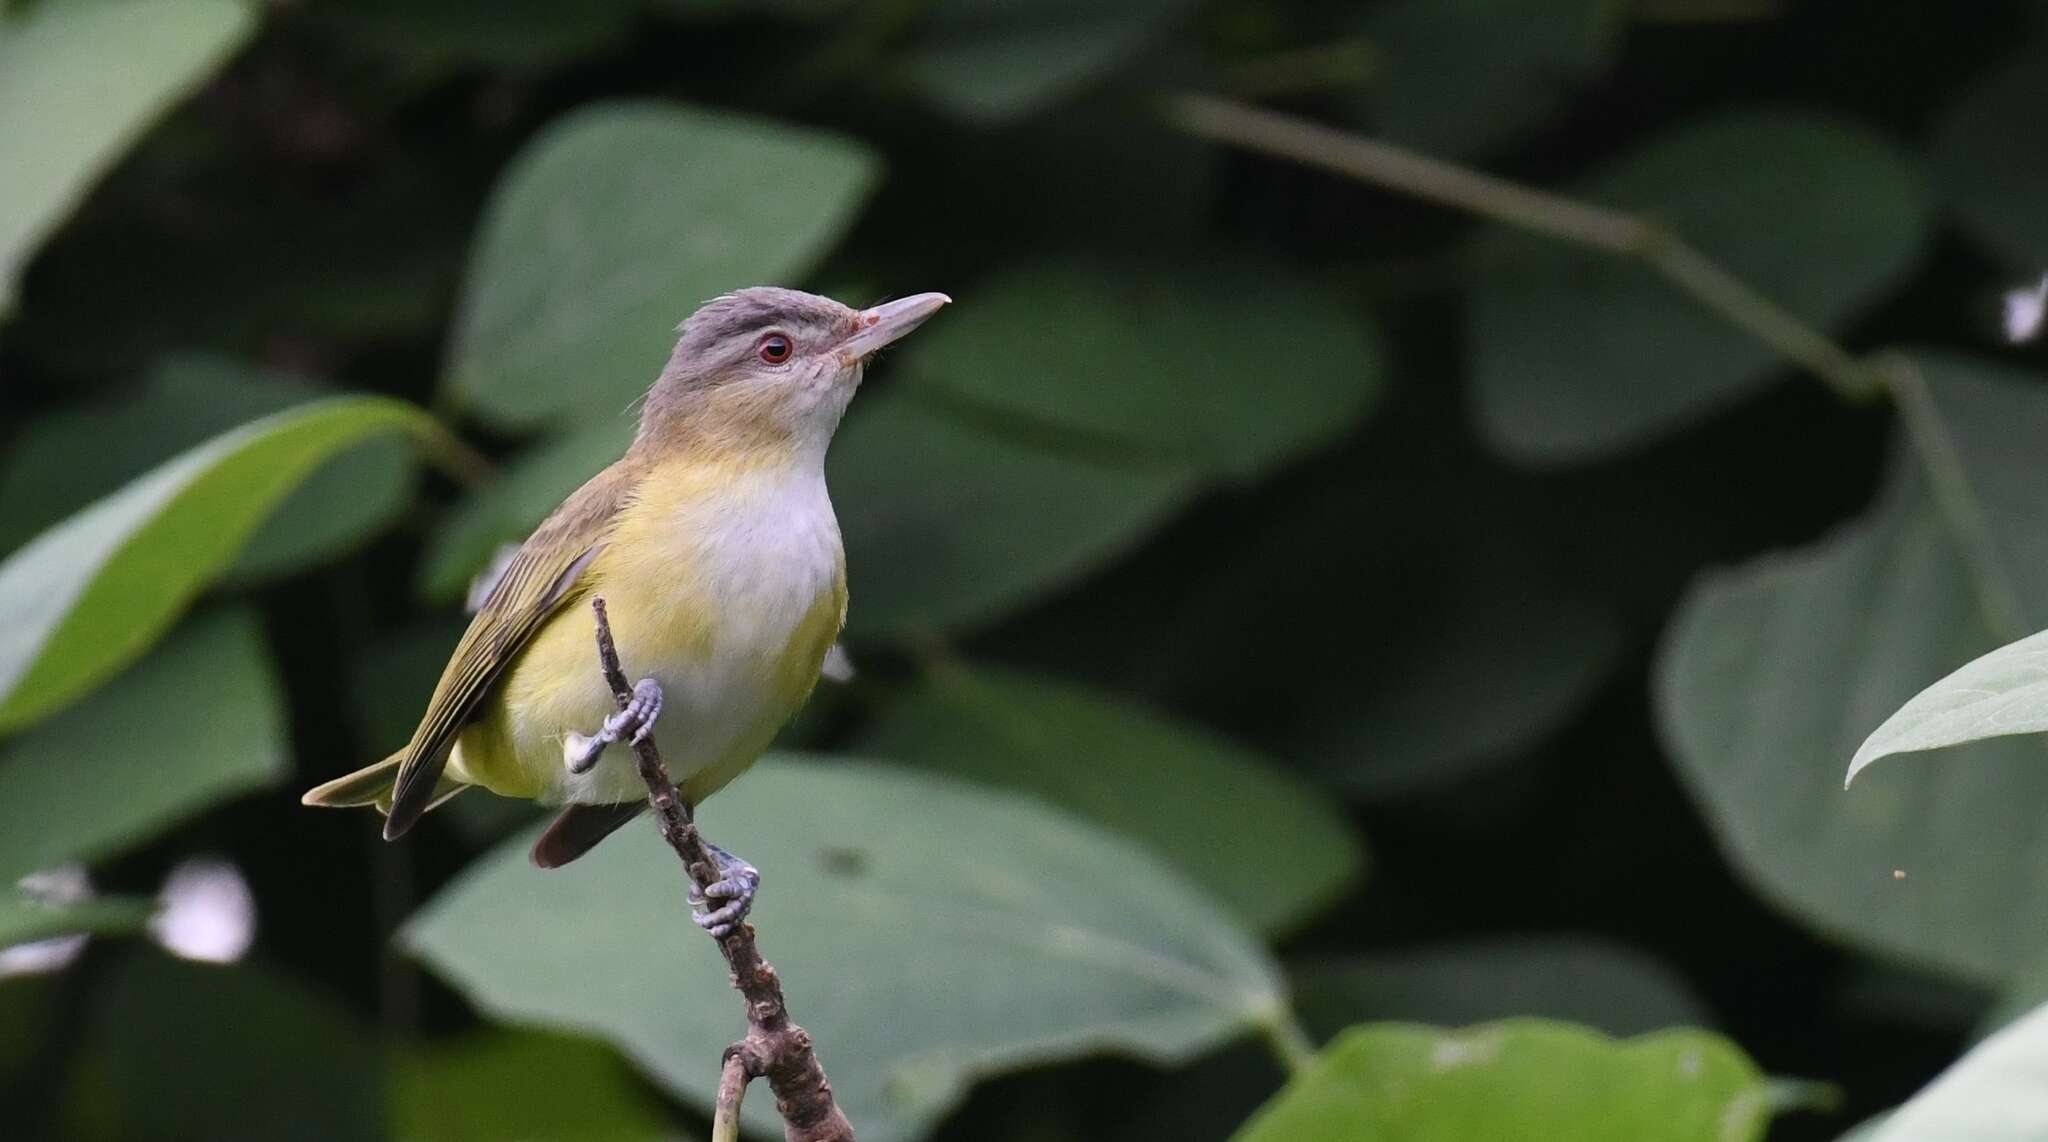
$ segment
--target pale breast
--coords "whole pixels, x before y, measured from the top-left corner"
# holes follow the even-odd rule
[[[658,727],[664,756],[679,783],[701,771],[735,765],[735,754],[757,753],[807,695],[844,614],[843,553],[821,468],[791,465],[735,471],[681,464],[651,473],[588,575],[592,591],[605,596],[623,666],[631,677],[654,677],[667,699]],[[642,792],[625,751],[614,751],[589,775],[570,776],[560,762],[560,740],[569,731],[588,733],[610,709],[610,698],[597,681],[586,616],[576,615],[573,636],[558,640],[552,623],[507,685],[507,712],[524,768],[548,785],[548,800],[615,802]],[[527,659],[564,655],[571,661],[567,677],[555,662],[529,673]],[[579,673],[572,666],[577,655],[587,660]]]

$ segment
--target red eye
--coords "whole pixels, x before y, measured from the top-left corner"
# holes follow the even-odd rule
[[[778,333],[768,333],[761,338],[758,345],[758,353],[762,361],[771,364],[780,364],[786,362],[793,353],[794,345],[788,336]]]

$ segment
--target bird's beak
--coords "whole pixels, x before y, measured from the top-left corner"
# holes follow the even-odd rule
[[[843,362],[850,365],[861,360],[912,331],[952,300],[943,293],[929,292],[895,300],[861,311],[857,316],[856,331],[840,344],[838,352]]]

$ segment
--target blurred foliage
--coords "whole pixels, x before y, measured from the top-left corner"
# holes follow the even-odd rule
[[[762,865],[761,937],[864,1139],[1837,1139],[2037,1137],[2048,806],[2033,633],[2048,624],[2048,506],[2036,468],[2048,422],[2040,350],[1998,337],[2000,295],[2044,271],[2048,14],[2038,2],[1755,3],[1750,0],[604,0],[576,5],[472,0],[12,0],[0,10],[0,1137],[101,1139],[696,1138],[739,1010],[665,852],[639,827],[557,874],[525,864],[531,807],[472,794],[392,848],[360,816],[302,811],[296,791],[383,754],[406,735],[454,637],[470,580],[631,439],[634,401],[668,356],[675,323],[711,294],[767,281],[854,301],[941,288],[958,303],[873,369],[828,462],[852,574],[851,684],[824,687],[776,755],[705,808],[707,831]],[[1206,137],[1165,102],[1188,90],[1261,105],[1614,211],[1635,237],[1598,249],[1455,211]],[[199,852],[234,860],[256,891],[257,951],[238,965],[190,965],[147,945],[165,871]],[[1834,1084],[1842,1112],[1769,1117],[1807,1099],[1766,1073]],[[1847,763],[1942,745],[1958,757],[1884,762],[1841,791]],[[52,868],[99,894],[49,892]],[[748,1120],[774,1136],[764,1091]]]
[[[1567,1137],[1595,1142],[1666,1138],[1679,1142],[1751,1142],[1762,1137],[1768,1114],[1762,1078],[1740,1051],[1718,1036],[1699,1031],[1666,1031],[1618,1044],[1586,1029],[1534,1020],[1518,1020],[1448,1033],[1410,1025],[1388,1024],[1352,1029],[1331,1046],[1310,1070],[1296,1077],[1236,1138],[1240,1142],[1332,1142],[1363,1137],[1395,1137],[1425,1142],[1457,1142],[1468,1139],[1531,1142]]]

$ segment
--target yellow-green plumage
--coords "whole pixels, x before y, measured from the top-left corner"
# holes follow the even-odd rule
[[[847,599],[837,530],[821,497],[805,504],[806,476],[773,455],[763,463],[696,459],[660,465],[642,476],[607,541],[583,573],[571,602],[604,596],[623,665],[629,674],[655,676],[668,692],[673,719],[719,741],[664,740],[671,769],[692,803],[705,799],[750,764],[809,695],[843,620]],[[562,729],[596,726],[617,707],[596,668],[592,622],[587,607],[568,605],[537,633],[506,671],[497,701],[461,732],[450,772],[502,795],[552,802],[632,800],[640,786],[624,765],[598,771],[604,781],[577,783],[562,766]],[[778,534],[735,545],[725,530],[744,517]],[[588,784],[593,795],[575,796],[577,784]]]

